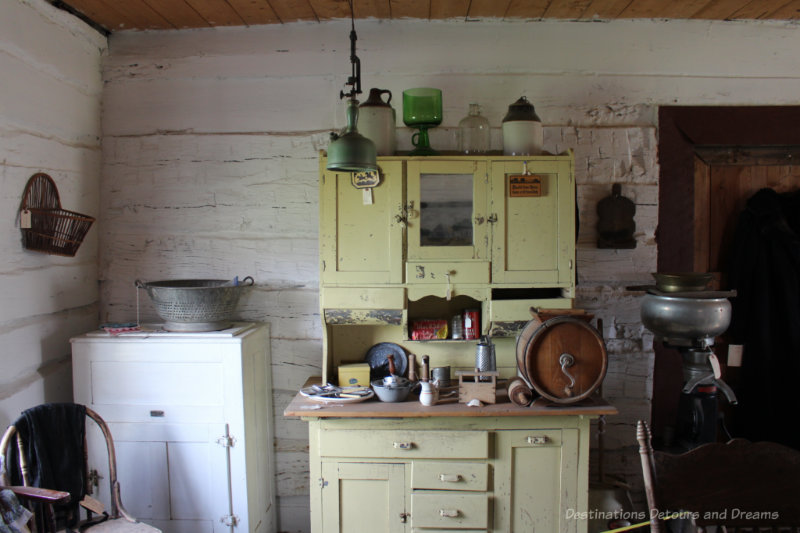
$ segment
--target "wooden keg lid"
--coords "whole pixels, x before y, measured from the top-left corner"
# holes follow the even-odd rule
[[[521,372],[535,390],[542,396],[556,403],[573,403],[588,397],[600,386],[607,370],[607,354],[604,342],[597,330],[584,320],[573,316],[557,316],[541,322],[533,320],[524,328],[517,345],[517,357]]]

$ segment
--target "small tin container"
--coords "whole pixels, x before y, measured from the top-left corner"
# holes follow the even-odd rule
[[[446,387],[450,386],[450,366],[445,366],[443,367],[434,367],[431,371],[431,380],[437,383],[438,387]]]
[[[467,340],[479,339],[480,329],[480,309],[469,309],[464,311],[464,319],[463,338]]]

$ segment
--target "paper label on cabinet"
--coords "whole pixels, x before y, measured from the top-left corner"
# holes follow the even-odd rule
[[[362,191],[362,201],[363,205],[371,205],[374,203],[373,190],[372,188],[363,188]]]
[[[31,228],[32,224],[31,219],[31,212],[26,209],[21,211],[20,218],[20,227],[23,229],[27,229]]]
[[[542,177],[534,174],[523,174],[519,175],[509,175],[509,197],[542,197]]]

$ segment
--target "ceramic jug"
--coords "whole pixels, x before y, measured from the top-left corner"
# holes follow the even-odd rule
[[[509,106],[508,112],[502,121],[503,151],[505,155],[534,155],[542,153],[543,139],[543,133],[541,120],[535,112],[534,106],[523,96]]]
[[[374,142],[379,156],[394,155],[396,147],[395,119],[395,112],[390,104],[392,97],[391,91],[383,89],[372,88],[370,92],[368,99],[359,105],[359,114],[357,128],[360,134]],[[387,101],[383,100],[382,95],[388,95]]]
[[[420,381],[421,388],[420,397],[420,403],[426,406],[430,406],[434,405],[438,402],[439,394],[438,389],[435,384],[429,381]]]

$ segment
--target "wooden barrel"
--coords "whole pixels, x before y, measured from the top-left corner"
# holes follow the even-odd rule
[[[520,374],[531,386],[540,395],[556,403],[565,404],[574,403],[584,399],[590,395],[601,385],[607,370],[607,353],[601,334],[585,320],[571,316],[557,316],[543,321],[541,317],[535,316],[523,329],[517,340],[517,363]]]

